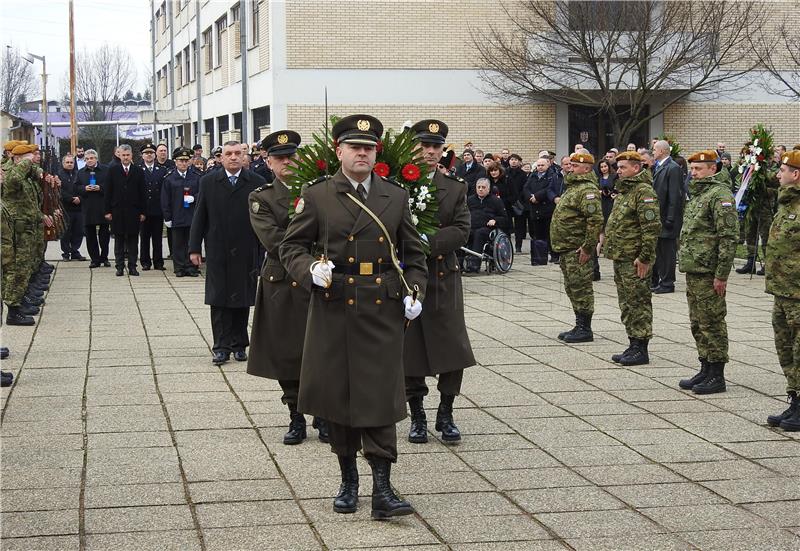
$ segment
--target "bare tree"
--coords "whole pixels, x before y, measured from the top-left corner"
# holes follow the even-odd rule
[[[75,93],[76,107],[83,120],[92,121],[112,120],[125,93],[137,84],[137,74],[129,53],[118,46],[113,47],[106,43],[100,47],[89,51],[85,50],[76,56],[75,73]],[[84,139],[100,146],[98,142],[113,136],[111,127],[85,127],[80,131]]]
[[[762,33],[754,36],[752,50],[758,54],[761,67],[770,73],[775,81],[766,81],[769,92],[800,101],[800,32],[796,25],[789,25],[783,20],[777,27],[765,26]]]
[[[21,104],[31,99],[30,97],[39,93],[39,83],[33,72],[32,64],[23,59],[18,49],[11,47],[6,47],[2,57],[2,61],[0,65],[0,107],[4,112],[17,112]]]
[[[647,0],[625,1],[556,1],[522,0],[501,4],[506,16],[502,25],[490,25],[473,33],[485,89],[491,95],[505,101],[551,101],[578,104],[595,108],[608,117],[618,144],[625,144],[636,131],[673,104],[690,96],[718,97],[738,87],[757,64],[757,59],[749,59],[743,53],[749,51],[749,36],[760,29],[765,9],[760,3],[717,0],[703,2]]]

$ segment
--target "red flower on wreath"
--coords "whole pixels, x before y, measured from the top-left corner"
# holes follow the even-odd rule
[[[408,163],[402,168],[401,173],[404,179],[408,181],[417,181],[420,176],[420,170],[416,165]]]
[[[327,163],[322,159],[317,159],[316,164],[317,168],[321,171],[323,171],[327,169]]]
[[[759,161],[763,161],[765,160],[765,156],[763,154],[759,154],[757,157],[758,162]]]
[[[373,171],[378,175],[382,177],[388,177],[389,173],[390,173],[390,169],[389,165],[383,162],[379,162],[375,164]]]

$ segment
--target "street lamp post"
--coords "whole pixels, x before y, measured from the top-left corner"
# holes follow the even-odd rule
[[[43,65],[42,72],[43,96],[43,118],[42,120],[43,124],[44,140],[45,150],[47,150],[49,145],[48,134],[48,109],[46,88],[47,84],[46,61],[45,56],[41,56],[28,52],[28,56],[23,56],[24,60],[32,64],[34,59],[37,59],[41,61]]]

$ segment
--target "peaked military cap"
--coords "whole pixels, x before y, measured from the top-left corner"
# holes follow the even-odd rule
[[[570,155],[570,161],[572,162],[586,164],[594,164],[595,160],[593,156],[587,151],[582,152],[576,152]]]
[[[414,133],[415,139],[423,143],[444,144],[448,133],[448,126],[442,121],[434,119],[428,119],[417,122],[410,128]]]
[[[193,151],[183,146],[175,149],[172,155],[173,160],[190,160],[193,156]]]
[[[267,155],[291,155],[295,153],[301,141],[301,136],[297,132],[289,130],[282,130],[272,133],[264,138],[261,143],[260,148],[267,151]]]
[[[383,125],[378,119],[369,115],[364,115],[358,114],[342,118],[333,126],[332,133],[334,139],[339,143],[345,143],[367,145],[376,145],[381,139],[383,132]]]
[[[695,153],[690,156],[687,160],[689,163],[696,162],[701,162],[716,163],[719,158],[715,150],[703,150]]]
[[[147,151],[149,151],[156,152],[156,147],[152,144],[153,143],[148,141],[143,144],[140,149],[140,152],[143,153]]]
[[[783,162],[781,163],[796,169],[800,170],[800,150],[796,149],[787,152],[783,155],[781,160]]]
[[[620,153],[616,156],[615,161],[620,161],[625,160],[640,163],[644,162],[644,158],[636,151],[625,151]]]

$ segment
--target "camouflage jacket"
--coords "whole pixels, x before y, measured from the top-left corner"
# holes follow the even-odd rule
[[[13,165],[5,170],[2,194],[2,201],[11,217],[16,220],[30,222],[41,221],[42,215],[37,193],[38,183],[32,180],[32,161],[24,160],[19,163]]]
[[[634,260],[638,258],[641,262],[650,263],[654,261],[657,241],[661,232],[660,209],[658,200],[652,185],[652,177],[649,170],[643,170],[634,177],[617,180],[615,186],[618,193],[606,224],[605,257],[614,260]]]
[[[557,252],[576,251],[579,247],[588,253],[595,250],[603,224],[603,217],[597,179],[593,172],[585,175],[567,175],[564,180],[565,190],[554,210],[550,227],[550,237],[552,249]]]
[[[795,299],[800,299],[800,236],[800,183],[792,186],[782,186],[778,198],[778,211],[771,225],[766,255],[766,292],[778,296]]]
[[[730,177],[720,172],[710,177],[690,182],[690,200],[687,204],[680,236],[679,265],[680,272],[693,273],[713,273],[716,279],[727,280],[732,267],[738,239],[738,219],[736,207],[730,188]]]

